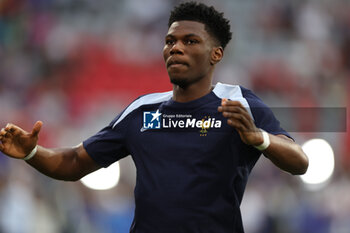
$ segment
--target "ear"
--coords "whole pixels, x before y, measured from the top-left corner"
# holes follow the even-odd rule
[[[214,47],[212,50],[210,62],[211,65],[215,65],[216,63],[220,62],[223,56],[223,49],[220,45],[220,47]]]

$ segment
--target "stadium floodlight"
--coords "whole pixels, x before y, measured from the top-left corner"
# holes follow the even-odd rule
[[[312,139],[305,142],[302,146],[302,148],[308,157],[309,159],[309,167],[306,173],[300,176],[301,180],[311,189],[323,186],[329,179],[332,175],[334,171],[334,155],[333,150],[330,144],[326,140],[322,139]]]
[[[120,175],[120,169],[119,162],[115,162],[115,163],[111,165],[107,168],[102,168],[94,172],[87,175],[81,179],[81,182],[87,187],[91,189],[98,190],[106,190],[111,189],[117,185],[119,181]]]

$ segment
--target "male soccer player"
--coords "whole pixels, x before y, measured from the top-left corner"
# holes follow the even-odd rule
[[[223,58],[224,49],[231,38],[229,21],[212,7],[192,2],[187,2],[175,7],[170,16],[163,54],[167,70],[173,87],[172,91],[141,96],[133,102],[108,125],[99,132],[76,147],[61,149],[48,149],[37,145],[38,136],[43,122],[36,122],[31,132],[27,132],[12,124],[8,124],[0,133],[0,150],[11,157],[25,160],[29,164],[44,174],[57,179],[75,181],[98,169],[109,165],[130,154],[134,160],[137,170],[137,178],[135,190],[135,199],[136,205],[134,219],[130,232],[137,233],[210,233],[222,233],[243,232],[240,205],[249,173],[262,153],[281,169],[292,174],[304,174],[308,166],[308,159],[301,149],[280,126],[269,108],[249,90],[237,85],[216,84],[212,85],[213,72],[216,64]]]

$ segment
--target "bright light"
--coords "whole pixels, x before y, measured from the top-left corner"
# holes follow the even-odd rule
[[[83,184],[89,188],[96,190],[105,190],[110,189],[114,187],[118,184],[120,175],[120,171],[119,162],[117,162],[107,167],[109,168],[102,168],[82,178],[81,181]]]
[[[309,159],[309,166],[307,171],[304,175],[300,176],[303,182],[309,185],[320,185],[324,183],[332,176],[334,169],[334,154],[332,148],[328,142],[322,139],[311,139],[303,144],[302,148],[308,157]]]

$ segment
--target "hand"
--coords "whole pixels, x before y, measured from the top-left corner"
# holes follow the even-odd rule
[[[6,127],[1,129],[0,134],[0,151],[9,156],[14,158],[21,159],[30,153],[37,144],[38,139],[38,135],[41,129],[43,123],[41,121],[37,121],[34,125],[31,134],[15,125],[11,124],[7,124]]]
[[[253,120],[248,112],[244,106],[238,101],[233,101],[225,99],[222,99],[221,106],[218,107],[218,112],[222,112],[223,116],[227,118],[227,124],[235,128],[239,134],[242,141],[246,144],[255,146],[259,145],[263,143],[263,136],[260,130],[256,126]]]

